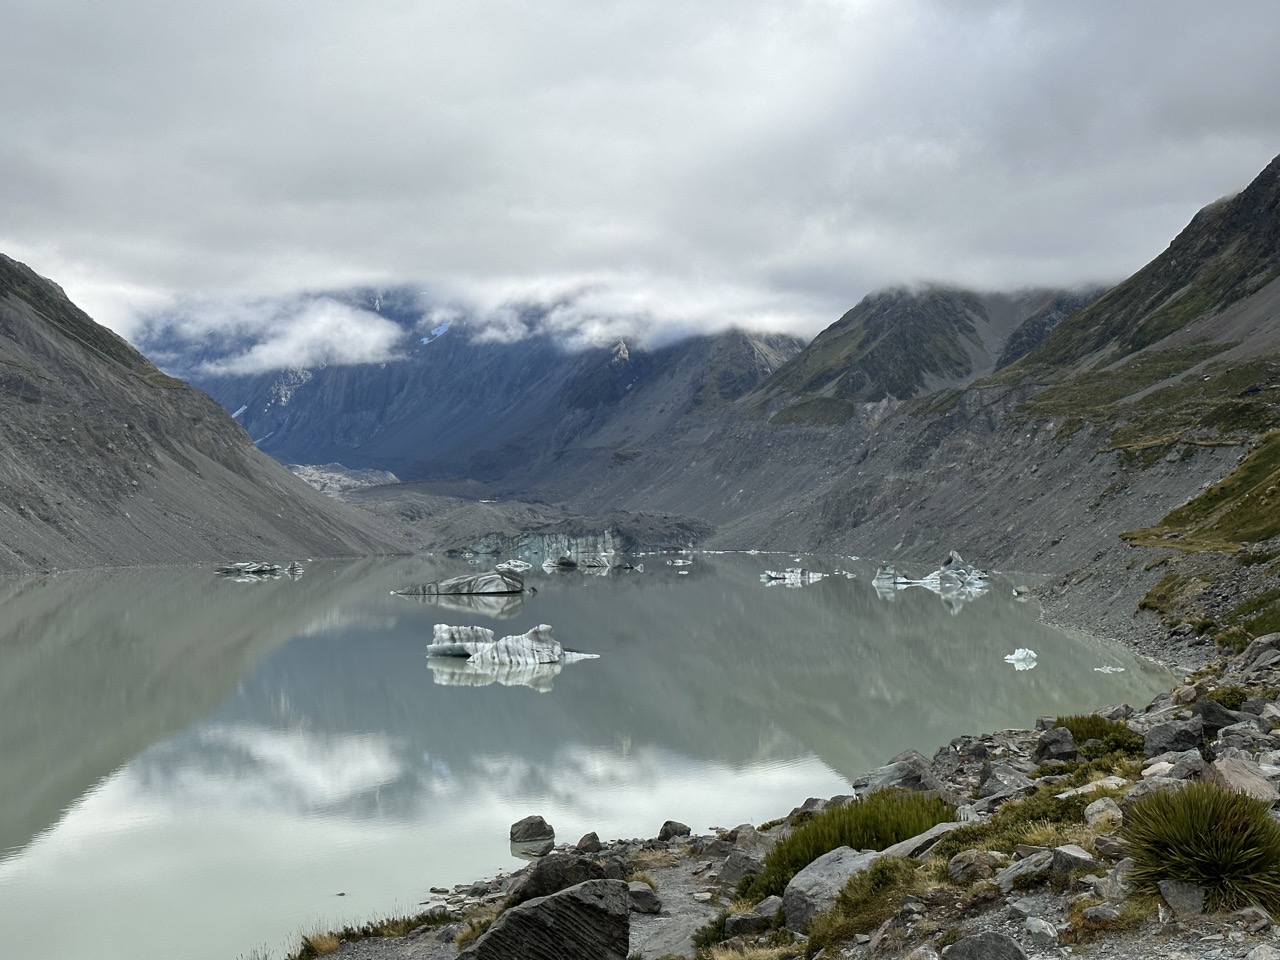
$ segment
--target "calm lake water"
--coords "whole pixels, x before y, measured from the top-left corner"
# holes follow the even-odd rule
[[[912,746],[928,754],[960,733],[1029,726],[1037,716],[1147,700],[1172,678],[1111,643],[1052,630],[997,577],[987,594],[956,608],[923,588],[876,593],[873,563],[803,558],[810,569],[854,571],[795,590],[761,583],[761,571],[795,565],[790,556],[698,555],[681,568],[649,555],[643,572],[527,574],[538,594],[493,610],[457,610],[390,595],[392,589],[477,569],[464,561],[426,558],[309,565],[302,579],[234,584],[202,568],[75,574],[0,583],[0,953],[8,960],[102,960],[160,956],[231,960],[257,950],[280,958],[304,931],[416,909],[430,889],[518,868],[506,841],[509,824],[533,812],[546,816],[564,842],[595,829],[602,838],[653,836],[666,818],[701,830],[782,816],[808,797],[847,792],[847,780]],[[485,625],[501,636],[547,622],[564,646],[600,655],[508,686],[431,666],[423,654],[436,623]],[[1033,670],[1004,661],[1019,647],[1037,652]]]

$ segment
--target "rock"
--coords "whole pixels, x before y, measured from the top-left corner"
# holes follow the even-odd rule
[[[1122,913],[1122,907],[1114,903],[1105,903],[1086,908],[1082,912],[1082,916],[1088,921],[1100,923],[1109,923],[1118,920]]]
[[[1053,947],[1058,945],[1059,938],[1057,928],[1050,921],[1038,916],[1030,916],[1024,923],[1024,928],[1035,944],[1041,947]]]
[[[1088,825],[1102,828],[1117,827],[1121,825],[1123,815],[1120,807],[1114,800],[1108,797],[1104,797],[1089,804],[1084,811],[1085,820]]]
[[[1120,859],[1127,856],[1129,849],[1128,841],[1120,837],[1112,835],[1104,835],[1096,838],[1093,843],[1095,854],[1108,859]]]
[[[923,833],[893,845],[885,849],[882,854],[886,856],[922,858],[927,855],[928,851],[949,832],[965,825],[962,821],[954,821],[937,824]]]
[[[646,883],[642,881],[632,881],[628,884],[630,896],[630,909],[639,913],[656,914],[662,910],[662,902],[654,890]]]
[[[1204,887],[1176,880],[1167,879],[1156,882],[1160,893],[1175,915],[1182,917],[1204,914],[1207,892]]]
[[[1263,657],[1272,652],[1280,651],[1280,633],[1271,633],[1255,639],[1246,648],[1237,659],[1238,669],[1240,673],[1250,673],[1258,670]]]
[[[970,849],[956,854],[948,863],[948,872],[953,881],[959,884],[968,884],[980,879],[988,879],[994,876],[997,870],[1007,865],[1010,859],[1007,855],[988,850]]]
[[[606,880],[605,867],[588,857],[572,854],[551,854],[538,861],[522,876],[515,881],[509,891],[509,898],[514,903],[521,903],[525,901],[551,895],[589,880]]]
[[[784,906],[783,898],[776,895],[771,895],[760,902],[753,908],[752,912],[760,916],[766,917],[771,920],[777,919],[783,912]]]
[[[1269,804],[1273,804],[1280,799],[1280,792],[1265,776],[1256,763],[1240,759],[1221,759],[1215,761],[1206,769],[1205,780],[1216,784],[1226,791],[1243,793]]]
[[[1033,758],[1037,764],[1050,760],[1073,760],[1077,758],[1078,753],[1074,739],[1069,729],[1065,727],[1055,727],[1044,732],[1037,742]]]
[[[1172,720],[1154,725],[1144,735],[1144,757],[1154,757],[1169,752],[1199,749],[1204,737],[1204,723],[1201,717],[1196,716],[1189,720]]]
[[[602,851],[603,847],[596,832],[592,831],[584,835],[576,844],[575,848],[578,852],[585,853],[594,853]]]
[[[1020,919],[1025,919],[1035,914],[1038,907],[1036,901],[1030,898],[1022,898],[1012,903],[1009,908],[1011,913],[1016,917]]]
[[[1053,868],[1054,852],[1045,850],[1021,860],[1016,861],[995,874],[994,881],[1003,893],[1007,894],[1022,882],[1026,882],[1047,876]]]
[[[1066,873],[1076,869],[1093,869],[1098,865],[1094,857],[1082,848],[1074,844],[1065,844],[1053,849],[1052,871]]]
[[[1186,781],[1157,776],[1143,780],[1130,789],[1122,798],[1120,803],[1122,810],[1127,810],[1135,803],[1144,797],[1153,793],[1174,791],[1182,789],[1186,785]]]
[[[725,920],[725,933],[727,937],[748,936],[767,931],[773,923],[769,918],[760,916],[753,912],[730,914]]]
[[[940,960],[939,954],[930,944],[922,944],[903,956],[902,960]]]
[[[529,841],[517,844],[512,844],[512,853],[523,859],[535,859],[543,857],[553,852],[555,848],[554,838],[536,841]]]
[[[1134,859],[1126,857],[1104,876],[1094,883],[1094,893],[1101,899],[1111,901],[1122,901],[1128,898],[1131,891],[1131,885],[1128,879],[1129,873],[1134,865]]]
[[[1193,708],[1194,714],[1199,717],[1203,723],[1204,735],[1209,738],[1215,737],[1222,729],[1244,721],[1254,722],[1255,718],[1251,715],[1240,712],[1229,710],[1220,703],[1213,700],[1200,700]]]
[[[850,878],[868,869],[882,854],[878,852],[860,853],[847,846],[837,848],[819,857],[797,873],[788,884],[783,896],[786,927],[799,932],[813,915],[830,907],[841,889]]]
[[[691,833],[691,829],[688,825],[675,821],[668,820],[664,822],[658,834],[658,840],[665,842],[677,837],[688,837]]]
[[[1032,780],[1008,764],[1000,764],[987,769],[979,783],[978,798],[986,798],[998,794],[1009,796],[1019,793],[1033,791],[1036,785]]]
[[[1117,776],[1109,776],[1063,792],[1055,795],[1059,799],[1064,799],[1076,796],[1081,796],[1107,789],[1117,790],[1128,786],[1129,781]]]
[[[1246,954],[1244,960],[1280,960],[1280,950],[1267,944],[1260,944]]]
[[[758,874],[762,872],[763,868],[761,860],[740,850],[734,850],[726,859],[719,872],[719,881],[736,886],[744,877]]]
[[[473,945],[458,955],[458,960],[544,960],[549,957],[565,960],[626,960],[629,951],[630,897],[627,885],[620,880],[588,880],[549,896],[532,899],[506,910]]]
[[[521,843],[539,840],[554,839],[554,830],[541,816],[531,815],[511,825],[509,838],[512,843]]]
[[[933,773],[928,761],[922,754],[913,750],[897,755],[889,764],[869,771],[851,782],[857,797],[890,787],[896,787],[909,790],[934,792],[942,795],[946,793],[946,789]]]
[[[1026,960],[1027,956],[1017,941],[1008,935],[993,931],[988,931],[979,934],[963,937],[944,951],[945,960]]]
[[[1234,912],[1232,916],[1242,921],[1248,931],[1254,933],[1262,933],[1271,929],[1273,922],[1269,913],[1263,908],[1256,906],[1249,906]]]

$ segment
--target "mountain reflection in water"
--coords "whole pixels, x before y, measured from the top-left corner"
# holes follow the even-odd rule
[[[618,576],[526,573],[539,592],[510,611],[463,611],[391,597],[392,588],[464,572],[466,564],[421,558],[310,565],[302,578],[247,585],[218,580],[208,569],[65,575],[0,585],[0,710],[5,804],[0,825],[0,921],[7,957],[238,956],[264,944],[277,954],[303,930],[415,907],[430,887],[516,867],[506,843],[509,823],[540,812],[569,842],[592,829],[604,837],[651,835],[670,817],[703,829],[780,816],[809,796],[844,792],[848,779],[910,746],[929,752],[959,733],[1030,725],[1036,716],[1148,698],[1171,679],[1111,644],[1049,630],[1000,583],[954,615],[925,591],[905,591],[891,604],[877,600],[870,565],[852,566],[859,578],[829,577],[798,590],[768,590],[759,582],[769,557],[696,555],[692,564]],[[548,622],[564,645],[602,655],[564,669],[488,676],[482,686],[438,683],[468,676],[465,666],[429,662],[423,653],[438,622],[494,627],[500,636]],[[1018,647],[1037,651],[1038,669],[1019,672],[1003,660]]]

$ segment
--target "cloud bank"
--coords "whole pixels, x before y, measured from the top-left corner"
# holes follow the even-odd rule
[[[7,121],[0,130],[0,248],[57,280],[96,317],[132,336],[140,315],[192,297],[239,300],[357,284],[429,286],[439,298],[494,317],[512,304],[538,302],[571,337],[597,338],[627,326],[661,338],[734,324],[815,333],[870,289],[926,279],[994,289],[1121,279],[1158,253],[1201,205],[1244,186],[1280,149],[1280,59],[1273,54],[1280,10],[1271,0],[1147,5],[920,0],[743,0],[514,3],[510,0],[376,0],[356,5],[327,0],[196,0],[177,6],[139,0],[77,7],[12,0],[0,44]],[[251,362],[335,356],[358,321],[373,323],[357,356],[386,355],[374,313],[355,317],[318,305],[305,343],[268,335]]]

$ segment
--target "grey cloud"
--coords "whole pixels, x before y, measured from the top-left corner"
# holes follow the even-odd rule
[[[520,334],[499,312],[504,303],[553,304],[547,320],[569,339],[640,330],[657,339],[733,323],[816,332],[873,286],[923,279],[1002,288],[1119,279],[1155,255],[1201,205],[1248,182],[1280,149],[1279,7],[1270,1],[1155,4],[810,0],[798,4],[745,0],[728,3],[442,0],[433,4],[199,0],[177,6],[141,0],[86,6],[13,0],[0,41],[0,78],[9,94],[0,142],[0,248],[63,283],[91,312],[130,335],[139,310],[194,293],[222,299],[367,283],[421,282],[492,316],[494,336]],[[245,361],[257,364],[315,344],[280,341]],[[373,328],[370,356],[388,349]]]

